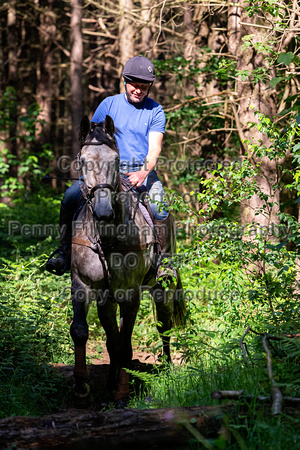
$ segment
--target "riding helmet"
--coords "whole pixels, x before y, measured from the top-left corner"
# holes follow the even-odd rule
[[[125,64],[122,74],[125,80],[129,81],[141,82],[146,83],[153,83],[155,79],[155,72],[153,63],[148,59],[142,56],[136,56],[129,59]]]

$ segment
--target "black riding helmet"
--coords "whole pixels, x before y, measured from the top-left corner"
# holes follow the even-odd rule
[[[148,59],[142,56],[136,56],[131,58],[126,62],[122,73],[124,80],[130,82],[130,81],[134,82],[147,83],[152,84],[155,79],[155,72],[153,63]]]

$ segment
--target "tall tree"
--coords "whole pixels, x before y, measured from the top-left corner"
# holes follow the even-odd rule
[[[119,55],[120,59],[121,67],[123,67],[128,59],[134,56],[134,42],[133,38],[134,34],[134,25],[130,17],[130,13],[133,8],[133,4],[132,0],[119,0],[119,5],[121,17],[119,27]],[[122,80],[120,80],[120,92],[124,91],[124,86]]]
[[[41,11],[40,16],[40,25],[39,29],[40,33],[40,41],[41,45],[39,55],[39,63],[37,73],[37,101],[41,109],[39,117],[40,121],[37,129],[38,139],[41,144],[51,142],[51,138],[52,106],[54,98],[53,75],[53,57],[54,47],[53,42],[56,36],[56,16],[53,10],[54,0],[48,0],[45,7],[40,6]]]
[[[194,8],[190,5],[186,3],[184,10],[184,50],[183,55],[186,61],[194,64],[196,56],[195,33],[194,24],[193,25]],[[196,83],[196,78],[190,79],[186,78],[184,81],[184,85],[185,95],[196,96],[196,91],[195,87]]]
[[[18,42],[19,42],[17,30],[18,30],[17,23],[17,12],[16,10],[17,4],[16,0],[13,0],[8,3],[7,20],[7,33],[8,55],[8,78],[7,80],[8,86],[12,87],[17,96],[18,90]],[[17,161],[18,158],[17,133],[17,127],[18,115],[17,108],[10,108],[9,133],[9,138],[7,142],[10,152]],[[18,174],[17,165],[13,164],[10,167],[10,176],[17,177]]]
[[[255,111],[259,111],[272,119],[276,112],[276,106],[273,90],[267,89],[263,79],[253,80],[254,70],[262,72],[267,69],[265,55],[263,49],[259,50],[258,46],[268,42],[267,25],[256,23],[256,15],[250,17],[246,9],[239,6],[238,1],[235,0],[231,3],[238,3],[229,8],[228,15],[228,49],[237,60],[237,70],[244,73],[238,76],[236,87],[237,96],[239,100],[237,106],[231,98],[231,103],[241,142],[243,146],[243,153],[252,163],[254,167],[259,168],[255,180],[259,191],[241,203],[241,219],[243,227],[252,222],[258,223],[262,226],[268,226],[279,223],[279,191],[272,188],[279,182],[277,163],[266,156],[259,158],[251,153],[248,143],[256,142],[267,147],[271,144],[267,134],[259,131],[258,127],[250,127],[248,123],[259,123]],[[244,47],[243,37],[251,35],[251,45]]]
[[[143,25],[142,30],[141,41],[140,51],[146,54],[144,55],[151,59],[152,56],[151,41],[152,34],[151,27],[147,25]],[[146,24],[150,23],[151,17],[151,10],[150,8],[151,4],[151,0],[142,0],[141,3],[142,9],[141,13],[142,17]]]
[[[82,10],[82,0],[71,0],[71,59],[70,72],[71,94],[71,101],[70,106],[71,110],[72,132],[72,158],[75,159],[80,149],[78,136],[82,114],[82,71],[83,49],[81,28]],[[77,174],[72,167],[71,172],[71,176],[76,176]]]

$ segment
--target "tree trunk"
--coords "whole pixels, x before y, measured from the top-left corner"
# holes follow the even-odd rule
[[[141,52],[146,54],[144,55],[150,59],[151,59],[152,55],[152,50],[150,47],[150,45],[152,34],[151,28],[147,26],[143,26],[142,30],[141,41]],[[143,19],[147,22],[149,22],[151,18],[151,9],[150,11],[151,4],[151,0],[143,0],[141,1],[142,11],[142,15]]]
[[[119,28],[119,51],[121,67],[122,71],[127,60],[134,56],[134,44],[133,37],[134,33],[132,21],[128,19],[128,12],[133,10],[133,4],[132,0],[119,0],[119,5],[121,13],[121,16]],[[123,79],[120,79],[120,92],[124,92],[124,86]],[[121,71],[120,74],[121,77]]]
[[[191,441],[197,442],[194,437],[196,435],[204,440],[208,434],[210,439],[218,437],[222,426],[222,417],[229,413],[234,415],[234,406],[229,404],[218,406],[205,406],[183,407],[167,409],[159,409],[139,410],[133,409],[98,412],[72,410],[42,417],[12,417],[0,420],[0,447],[10,447],[14,445],[18,448],[41,448],[45,450],[55,448],[60,448],[76,450],[95,450],[101,448],[101,450],[122,450],[127,447],[132,450],[149,449],[157,448],[166,450],[170,449],[183,450],[189,447]]]
[[[56,17],[53,11],[53,6],[54,0],[48,0],[48,5],[44,8],[42,10],[40,18],[40,39],[41,43],[40,58],[40,62],[37,75],[37,101],[41,109],[39,116],[39,120],[44,122],[38,122],[37,127],[37,138],[40,145],[51,142],[51,132],[52,110],[53,97],[54,95],[52,70],[53,64],[53,41],[56,35]]]
[[[186,3],[184,10],[184,58],[191,63],[194,63],[196,55],[195,38],[195,32],[193,22],[194,8]],[[197,80],[184,79],[183,88],[185,95],[195,97],[196,93],[195,87]]]
[[[8,5],[7,23],[8,63],[8,85],[14,88],[18,100],[18,73],[17,54],[18,42],[17,27],[16,4],[16,0],[11,0]],[[10,108],[9,139],[6,145],[9,146],[10,153],[18,160],[17,132],[18,108]],[[11,177],[16,178],[18,177],[18,165],[11,165],[9,171]]]
[[[271,118],[275,115],[276,111],[275,101],[272,95],[272,91],[262,82],[254,83],[250,75],[244,82],[239,75],[238,79],[236,89],[239,100],[238,110],[232,101],[232,107],[241,141],[245,140],[256,142],[261,141],[261,145],[268,147],[270,144],[267,134],[259,132],[256,127],[250,128],[248,122],[258,123],[257,117],[254,113],[255,110],[260,112]],[[272,224],[277,225],[279,221],[277,214],[279,211],[279,190],[274,190],[273,187],[278,181],[277,166],[276,162],[266,157],[260,158],[254,155],[250,159],[254,166],[260,165],[261,172],[255,178],[259,191],[268,197],[267,202],[261,198],[256,193],[248,200],[243,201],[241,208],[241,218],[242,226],[245,227],[253,222],[258,223],[259,226],[270,227]],[[242,37],[251,34],[253,42],[265,42],[265,32],[264,28],[254,27],[252,22],[254,19],[248,16],[245,9],[233,6],[229,8],[228,15],[228,46],[229,50],[237,59],[237,70],[250,71],[264,66],[265,62],[263,53],[258,53],[250,46],[243,50],[242,48],[243,44]],[[247,144],[244,144],[244,152],[248,148]],[[267,203],[273,203],[272,208]]]
[[[81,10],[82,4],[82,0],[71,0],[71,67],[70,71],[71,93],[71,104],[72,136],[72,160],[74,161],[80,149],[79,140],[78,136],[80,127],[80,123],[82,116],[82,69],[83,49],[81,29],[81,22],[82,14]],[[71,176],[75,178],[78,174],[71,167]]]

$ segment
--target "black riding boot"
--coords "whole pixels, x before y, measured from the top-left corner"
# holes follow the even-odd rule
[[[156,239],[158,239],[160,246],[161,255],[158,256],[157,268],[156,281],[166,281],[169,285],[174,282],[177,278],[177,271],[173,268],[172,263],[172,259],[176,252],[176,234],[175,221],[173,216],[169,213],[166,219],[160,220],[155,219],[154,224]],[[163,260],[166,258],[168,261],[164,263]]]
[[[46,264],[46,270],[56,275],[60,276],[64,274],[68,270],[70,266],[71,245],[72,233],[72,226],[73,212],[67,211],[61,205],[60,214],[60,245],[59,249],[52,253],[48,260]],[[55,257],[53,256],[58,255]]]

